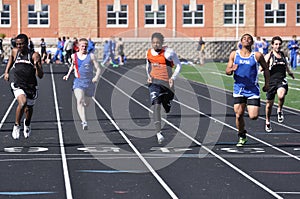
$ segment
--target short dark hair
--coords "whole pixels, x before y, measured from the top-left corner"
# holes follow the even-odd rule
[[[252,36],[253,35],[248,34],[250,33],[247,33],[243,34],[240,40],[241,42],[243,38],[243,37],[247,35],[248,36],[251,38],[252,42],[254,42],[254,40]]]
[[[276,36],[272,38],[271,43],[272,44],[274,44],[275,40],[279,40],[282,44],[282,40],[281,37],[277,36]]]
[[[26,34],[21,34],[17,35],[16,39],[23,39],[24,41],[24,43],[28,44],[29,42],[29,40]]]
[[[152,34],[151,39],[152,40],[154,39],[152,38],[156,38],[159,39],[163,44],[164,42],[164,37],[161,33],[157,32],[156,32]]]

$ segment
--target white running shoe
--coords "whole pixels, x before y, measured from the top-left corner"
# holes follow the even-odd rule
[[[88,130],[88,127],[87,122],[83,122],[81,123],[82,125],[82,129],[84,130]]]
[[[278,115],[278,122],[281,123],[285,120],[284,119],[283,112],[279,112],[277,113]]]
[[[20,136],[20,132],[21,126],[14,125],[12,133],[12,138],[16,140],[17,138],[18,140]]]
[[[270,124],[266,124],[265,127],[265,131],[267,132],[271,132],[272,130],[271,124],[269,123]]]
[[[31,126],[30,125],[28,126],[27,127],[25,123],[26,119],[24,119],[24,123],[23,121],[24,125],[23,133],[25,138],[28,138],[30,136],[31,132]]]
[[[160,132],[156,134],[159,145],[160,144],[164,141],[164,136],[160,133],[162,132]]]

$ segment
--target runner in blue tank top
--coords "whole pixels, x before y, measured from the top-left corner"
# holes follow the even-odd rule
[[[77,102],[77,110],[80,118],[82,122],[82,126],[83,130],[87,130],[88,128],[86,116],[85,111],[85,107],[88,106],[91,97],[93,97],[95,90],[95,84],[98,80],[100,76],[100,68],[98,63],[93,53],[88,53],[87,50],[88,44],[88,40],[84,38],[79,40],[79,52],[74,53],[72,56],[73,65],[69,69],[68,74],[63,77],[64,81],[68,79],[73,69],[74,69],[75,78],[73,84],[73,88],[74,92]],[[94,77],[93,71],[94,67],[96,70],[96,74]]]
[[[250,119],[255,120],[258,118],[259,109],[260,105],[260,92],[258,82],[258,77],[259,63],[264,73],[265,84],[262,91],[266,92],[268,90],[269,84],[270,75],[269,70],[265,61],[263,54],[259,52],[252,52],[253,38],[250,34],[244,34],[241,38],[241,42],[242,48],[239,50],[231,52],[227,66],[226,70],[226,74],[230,75],[234,74],[234,84],[233,88],[234,106],[234,111],[236,115],[236,126],[238,130],[238,134],[239,140],[236,146],[243,146],[247,141],[244,118],[244,113],[247,105],[248,114]]]

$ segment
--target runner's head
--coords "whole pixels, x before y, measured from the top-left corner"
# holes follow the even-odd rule
[[[160,52],[162,48],[162,46],[164,42],[164,37],[161,33],[157,32],[155,33],[153,33],[151,37],[152,48],[157,52]]]
[[[86,54],[87,53],[88,41],[86,38],[82,38],[80,39],[79,40],[79,51],[80,51],[84,54]]]
[[[251,35],[247,33],[245,34],[243,34],[240,40],[242,45],[243,46],[247,47],[251,47],[253,45],[254,41],[252,35]]]
[[[18,36],[17,34],[16,41],[16,46],[20,51],[24,51],[28,50],[28,43],[29,41],[27,35],[23,34],[19,34]]]

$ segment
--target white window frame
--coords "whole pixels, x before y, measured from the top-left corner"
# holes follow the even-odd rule
[[[300,3],[297,3],[296,6],[296,25],[299,26],[300,26]]]
[[[11,5],[9,4],[3,4],[3,11],[0,13],[0,21],[1,19],[0,23],[0,27],[3,28],[7,27],[11,27]],[[3,18],[2,13],[8,13],[9,15],[9,17],[4,17]],[[2,24],[2,20],[7,20],[10,22],[7,24]],[[8,6],[8,10],[6,10],[4,9],[7,5]]]
[[[189,9],[191,5],[187,4],[183,4],[182,9],[183,13],[182,14],[183,22],[182,20],[183,27],[203,27],[204,25],[205,19],[204,12],[205,14],[204,10],[205,8],[203,4],[198,4],[196,5],[197,11],[193,12],[188,10],[185,10],[184,8],[186,5]],[[192,23],[190,24],[185,24],[184,21],[186,19],[191,19],[192,21]],[[184,14],[186,13],[190,13],[192,15],[189,17],[185,17]],[[202,21],[202,23],[196,23],[194,22],[198,19],[201,19]],[[198,13],[202,13],[202,17],[197,17],[196,14]],[[202,10],[199,8],[202,7]]]
[[[286,26],[287,16],[287,8],[286,3],[280,3],[279,6],[279,10],[277,11],[271,11],[271,5],[270,3],[266,3],[264,6],[264,26]],[[277,23],[277,19],[280,18],[284,18],[284,23]],[[266,19],[273,19],[273,23],[266,23]],[[284,17],[280,16],[276,16],[278,15],[278,12],[284,12]],[[272,13],[273,16],[267,16],[266,17],[267,13]],[[284,9],[280,8],[283,4],[284,5]],[[270,6],[269,7],[266,11],[266,6]]]
[[[224,4],[223,17],[223,25],[226,26],[233,27],[231,26],[236,26],[237,10],[237,4]],[[246,21],[245,14],[245,4],[239,4],[240,9],[239,10],[239,26],[245,26],[245,19]],[[225,10],[226,6],[232,6],[232,9],[230,10]],[[228,19],[232,20],[232,23],[225,23],[225,20]],[[226,16],[225,12],[226,13],[231,13],[232,16]]]
[[[145,15],[144,21],[145,19],[144,23],[145,23],[144,27],[166,27],[167,21],[166,16],[167,10],[167,6],[164,4],[160,4],[159,6],[159,10],[158,12],[154,12],[153,13],[151,4],[147,4],[146,6],[145,4],[144,10],[145,8],[145,13],[144,17]],[[146,24],[146,21],[147,19],[153,19],[154,23],[155,24]],[[164,20],[164,24],[157,24],[157,20],[159,20],[162,19]],[[146,11],[146,7],[150,7],[149,6],[151,7],[151,11]],[[145,16],[148,14],[152,14],[153,16],[152,18]],[[160,14],[164,14],[164,18],[157,16]],[[164,7],[164,11],[160,10],[163,8],[161,7]]]
[[[127,28],[128,26],[129,17],[128,12],[128,6],[127,4],[123,4],[120,6],[121,10],[122,11],[118,11],[120,12],[113,11],[113,5],[107,5],[106,8],[107,15],[106,16],[106,27],[112,28],[116,27],[118,28],[122,27],[123,28]],[[109,25],[108,20],[115,20],[116,24],[110,24]],[[126,20],[126,24],[119,24],[119,20]],[[110,14],[115,14],[115,17],[111,17],[107,16]],[[126,19],[125,17],[121,17],[120,14],[124,14],[125,12],[126,16]],[[125,8],[126,8],[126,10],[122,10]],[[112,10],[110,9],[108,8],[112,8]]]
[[[37,17],[36,18],[30,17],[29,16],[30,13],[35,13],[34,8],[34,4],[29,4],[28,7],[28,27],[32,28],[36,28],[36,27],[40,28],[41,27],[50,27],[50,6],[47,4],[42,4],[42,11],[36,13]],[[48,24],[40,24],[40,22],[42,19],[46,19],[48,20]],[[48,17],[46,18],[42,18],[41,15],[42,14],[44,13],[47,13],[48,15]],[[30,24],[29,21],[32,20],[37,20],[37,24]],[[48,10],[49,11],[43,11],[44,6],[47,6]],[[33,7],[33,11],[29,11],[29,6]]]

